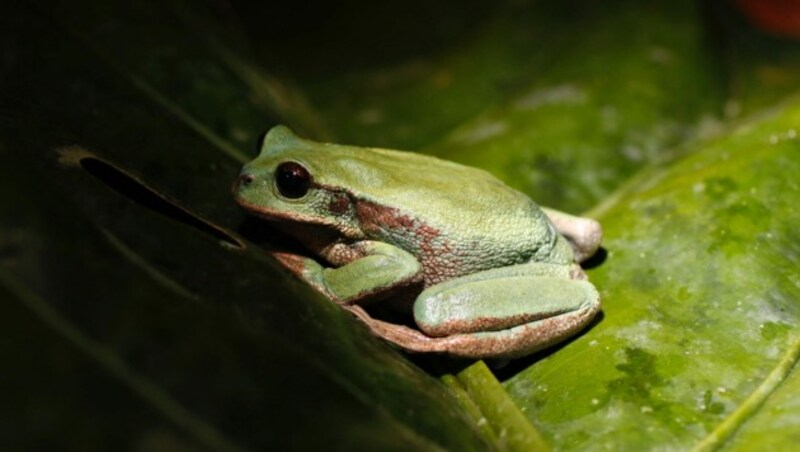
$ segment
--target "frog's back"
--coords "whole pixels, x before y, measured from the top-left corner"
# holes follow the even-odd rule
[[[323,143],[320,148],[307,155],[313,166],[319,166],[321,171],[312,171],[319,183],[335,187],[346,187],[356,198],[380,205],[399,209],[443,223],[468,223],[478,225],[487,221],[493,216],[509,216],[520,215],[527,217],[531,208],[538,210],[537,206],[523,194],[507,186],[486,171],[425,155],[409,152],[372,148],[358,148]]]
[[[535,260],[547,261],[558,234],[538,206],[525,195],[507,186],[490,174],[482,170],[424,155],[392,150],[357,148],[326,144],[317,150],[320,167],[336,168],[321,175],[319,183],[339,187],[347,187],[355,202],[357,215],[365,233],[375,239],[391,243],[417,255],[425,268],[428,284],[477,271]]]

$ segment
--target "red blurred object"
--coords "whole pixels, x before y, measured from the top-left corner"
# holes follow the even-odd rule
[[[800,0],[737,0],[736,2],[741,9],[754,25],[761,29],[776,35],[800,39]]]

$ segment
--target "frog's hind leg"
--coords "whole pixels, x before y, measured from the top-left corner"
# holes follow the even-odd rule
[[[527,323],[499,331],[459,334],[442,338],[440,345],[447,353],[457,356],[472,358],[516,358],[528,355],[556,344],[576,334],[586,326],[596,314],[599,309],[586,308],[568,315],[561,315]]]
[[[586,326],[600,309],[599,301],[596,301],[568,314],[563,314],[532,321],[508,328],[494,331],[453,334],[445,337],[434,337],[428,336],[419,331],[403,325],[399,325],[372,318],[364,309],[357,305],[343,306],[369,327],[372,333],[410,352],[438,352],[466,358],[514,358],[524,356],[555,344],[575,334]]]
[[[525,355],[544,348],[570,337],[586,326],[600,309],[599,295],[594,286],[586,281],[566,279],[547,275],[515,275],[482,279],[467,278],[461,285],[457,279],[449,283],[429,288],[418,297],[414,307],[415,320],[422,331],[433,340],[439,339],[446,351],[455,355],[471,357],[513,357]]]

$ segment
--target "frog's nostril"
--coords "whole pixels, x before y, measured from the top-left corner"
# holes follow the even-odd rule
[[[254,182],[255,178],[252,174],[246,173],[247,174],[242,174],[240,177],[239,182],[241,186],[247,186]]]

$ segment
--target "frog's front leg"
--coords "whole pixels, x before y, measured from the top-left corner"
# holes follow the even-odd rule
[[[383,294],[396,294],[400,288],[422,282],[422,267],[413,255],[397,247],[385,243],[373,241],[362,241],[350,246],[362,256],[340,267],[325,267],[313,261],[307,262],[302,272],[304,277],[339,304],[350,304],[377,297]]]
[[[476,273],[428,288],[417,299],[414,306],[415,321],[424,334],[406,327],[391,324],[370,318],[363,310],[357,309],[353,312],[369,325],[373,332],[410,351],[436,351],[469,358],[503,357],[512,358],[526,355],[550,346],[575,334],[588,324],[600,308],[599,295],[594,286],[585,281],[569,279],[569,267],[537,263],[531,263]]]

